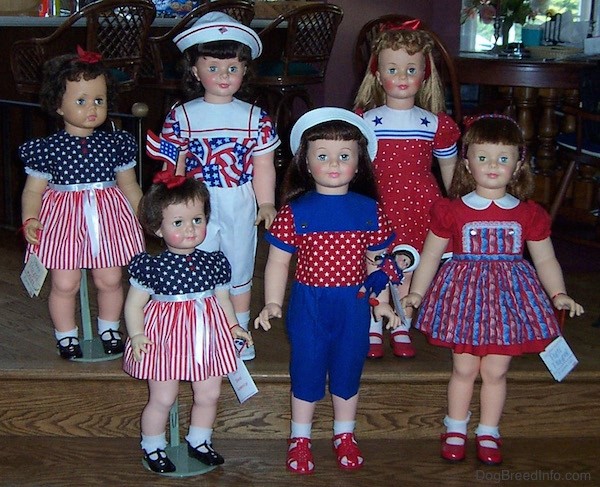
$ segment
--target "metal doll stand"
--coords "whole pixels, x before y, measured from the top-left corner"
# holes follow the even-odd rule
[[[176,400],[169,413],[170,433],[170,441],[165,450],[166,454],[176,467],[175,472],[159,473],[161,475],[171,477],[187,477],[204,474],[215,469],[217,466],[208,466],[199,461],[194,458],[189,457],[187,450],[187,443],[180,445],[179,428],[179,409],[178,400]],[[146,461],[143,458],[142,463],[147,470],[151,471]]]
[[[72,360],[82,362],[94,362],[114,360],[118,358],[122,357],[123,353],[115,354],[105,354],[104,351],[101,338],[97,335],[95,337],[92,331],[88,289],[87,280],[87,270],[81,269],[80,296],[81,318],[83,332],[83,339],[80,343],[83,355],[83,357]]]

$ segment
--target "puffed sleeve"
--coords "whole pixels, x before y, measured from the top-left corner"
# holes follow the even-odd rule
[[[145,252],[137,254],[131,259],[128,267],[128,271],[130,275],[130,283],[137,288],[145,291],[152,295],[154,292],[152,288],[154,284],[153,271],[155,267],[152,262],[153,258]]]
[[[278,135],[276,132],[274,124],[270,116],[265,111],[261,109],[258,123],[259,133],[257,144],[254,150],[254,155],[262,155],[274,151],[281,143]]]
[[[453,214],[451,207],[451,199],[443,198],[436,201],[432,206],[430,212],[431,216],[430,229],[436,236],[443,238],[450,238],[452,235],[452,230],[454,221]]]
[[[50,180],[52,179],[52,171],[51,152],[46,141],[43,139],[34,139],[26,142],[19,147],[18,152],[20,158],[23,162],[25,167],[25,172],[29,175]]]
[[[138,149],[136,139],[131,133],[124,131],[116,131],[114,134],[114,140],[117,151],[116,167],[114,168],[118,171],[123,171],[135,167]]]
[[[296,238],[297,235],[295,230],[294,217],[290,206],[288,204],[279,210],[271,226],[265,235],[266,240],[272,245],[280,249],[290,253],[294,253],[297,247]]]
[[[458,126],[450,116],[443,112],[437,113],[438,121],[438,128],[434,137],[433,151],[434,156],[441,159],[451,157],[457,154],[457,142],[460,137],[460,130]]]
[[[536,202],[530,200],[523,203],[527,210],[529,223],[525,231],[525,240],[532,241],[538,241],[543,240],[549,237],[551,233],[551,221],[550,216],[544,208]]]
[[[217,251],[213,253],[214,273],[215,287],[226,287],[229,283],[231,279],[231,268],[230,264],[228,260],[222,251]]]

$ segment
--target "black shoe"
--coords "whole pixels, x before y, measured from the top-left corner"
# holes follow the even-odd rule
[[[118,354],[124,352],[124,346],[122,338],[123,334],[119,331],[110,329],[100,334],[105,354],[110,355]]]
[[[175,465],[173,464],[166,454],[165,450],[161,449],[158,449],[154,451],[147,454],[144,449],[144,458],[148,465],[151,470],[158,473],[165,473],[174,472],[176,469]],[[156,460],[149,457],[151,456],[156,456]]]
[[[188,454],[189,456],[198,460],[204,464],[209,466],[213,466],[220,465],[224,463],[224,458],[219,454],[212,448],[212,444],[205,442],[201,444],[196,447],[192,447],[188,441]]]
[[[57,347],[59,351],[60,356],[64,359],[70,360],[77,358],[82,358],[83,354],[80,346],[78,338],[74,337],[66,337],[62,339],[57,341]]]

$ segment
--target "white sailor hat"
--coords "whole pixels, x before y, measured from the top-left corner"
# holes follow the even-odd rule
[[[262,51],[262,44],[260,39],[255,31],[222,12],[209,12],[200,18],[190,27],[176,36],[173,40],[181,52],[192,46],[209,42],[225,40],[236,41],[248,46],[251,50],[252,59],[258,58]]]
[[[413,262],[410,266],[403,270],[403,272],[410,272],[416,269],[420,262],[420,255],[416,248],[408,244],[401,244],[394,247],[391,254],[395,256],[396,252],[409,253],[412,257]]]
[[[367,148],[371,162],[375,158],[377,151],[377,140],[374,131],[366,122],[363,118],[348,110],[336,107],[322,107],[309,111],[301,116],[292,128],[290,138],[290,147],[293,154],[296,153],[299,147],[301,138],[304,132],[308,129],[326,121],[339,120],[349,123],[357,127],[366,138],[368,143]]]

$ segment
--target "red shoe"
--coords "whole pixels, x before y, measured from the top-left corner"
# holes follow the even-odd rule
[[[367,355],[368,358],[380,358],[384,356],[383,341],[383,336],[381,333],[371,332],[369,334],[369,338],[377,338],[379,341],[379,343],[373,343],[370,341],[369,349]]]
[[[454,462],[461,461],[465,459],[466,451],[466,446],[467,436],[464,434],[456,432],[449,432],[441,435],[441,457],[446,460]],[[463,440],[463,444],[459,445],[449,444],[446,440],[449,438],[458,438]]]
[[[476,442],[477,456],[480,461],[485,464],[490,465],[498,465],[502,463],[502,456],[501,452],[500,447],[502,443],[500,439],[489,435],[476,436]],[[492,447],[486,447],[481,445],[481,441],[491,441],[496,444],[496,448]]]
[[[416,351],[414,347],[411,342],[399,342],[394,339],[396,336],[401,335],[410,338],[408,331],[401,330],[392,332],[391,337],[391,345],[393,350],[393,354],[398,357],[407,358],[412,358],[416,356]]]
[[[362,468],[364,462],[364,458],[358,446],[353,433],[342,433],[333,437],[333,448],[337,456],[338,468],[345,470],[356,470]]]
[[[288,439],[288,444],[289,446],[286,459],[286,470],[299,474],[309,474],[313,473],[315,467],[311,447],[311,441],[309,438],[299,437]]]

